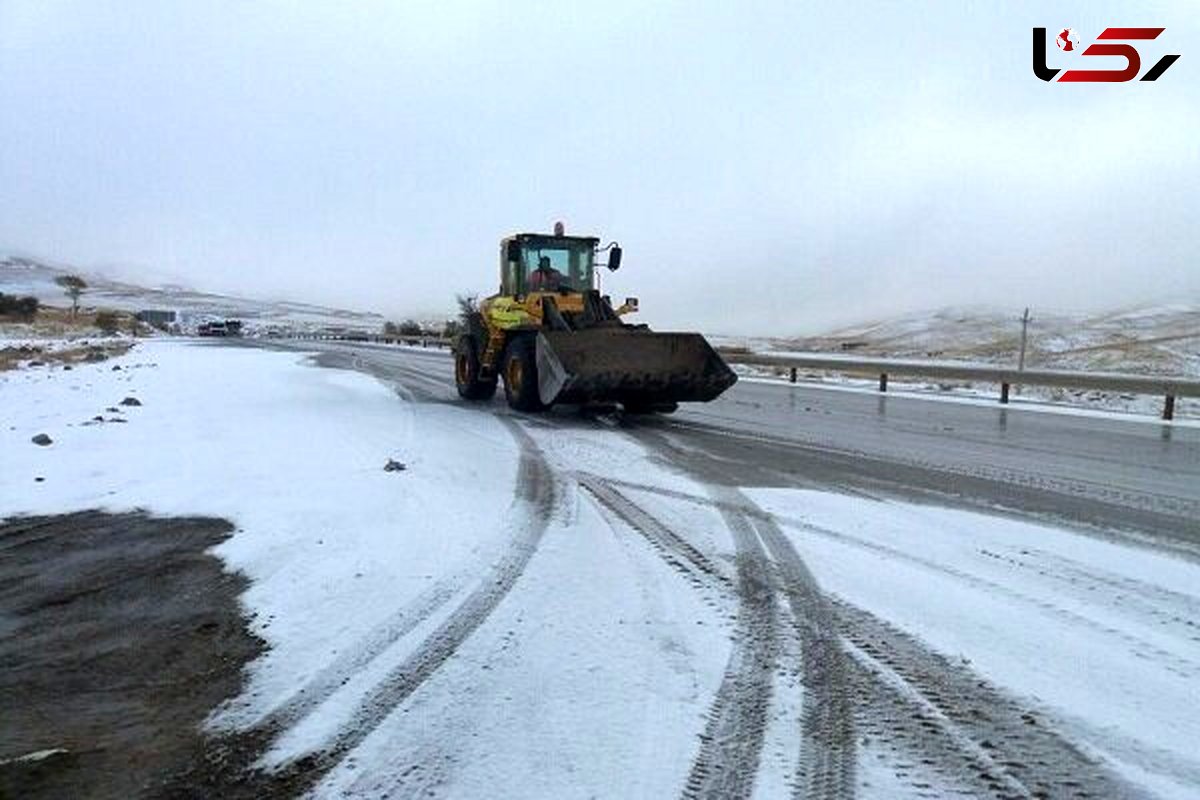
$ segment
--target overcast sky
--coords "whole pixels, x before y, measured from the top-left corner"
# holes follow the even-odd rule
[[[606,292],[640,296],[643,322],[729,333],[799,333],[888,314],[952,304],[1099,309],[1159,298],[1200,300],[1200,8],[1193,0],[1172,2],[672,3],[243,2],[0,0],[0,248],[129,277],[377,310],[396,316],[448,313],[458,291],[494,292],[499,238],[512,231],[547,229],[560,218],[571,232],[619,240],[626,250],[623,269],[604,278]],[[1030,68],[1031,27],[1074,27],[1086,45],[1106,26],[1165,26],[1160,40],[1140,45],[1145,70],[1164,52],[1183,56],[1157,83],[1046,84]],[[1083,58],[1049,42],[1052,67]],[[1093,68],[1120,67],[1121,59],[1088,58]]]

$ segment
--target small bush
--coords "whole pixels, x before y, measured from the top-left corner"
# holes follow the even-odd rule
[[[95,319],[95,326],[107,334],[114,334],[120,329],[120,319],[116,312],[104,310],[97,312]]]
[[[420,324],[413,320],[406,320],[399,324],[397,331],[399,336],[421,336],[424,332]]]
[[[19,296],[0,293],[0,316],[7,316],[29,321],[35,317],[40,307],[40,302],[35,296]]]

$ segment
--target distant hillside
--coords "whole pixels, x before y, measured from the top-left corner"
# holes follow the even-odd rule
[[[383,316],[375,313],[354,311],[288,301],[265,301],[201,292],[178,286],[150,288],[116,281],[82,271],[50,266],[33,259],[17,256],[0,256],[0,292],[36,296],[46,304],[67,305],[62,291],[54,282],[57,277],[68,273],[81,275],[90,286],[82,301],[83,305],[129,311],[148,309],[175,310],[186,318],[220,317],[243,319],[249,327],[286,327],[303,330],[331,327],[378,331],[384,322]]]
[[[1200,301],[1124,309],[1098,314],[1068,314],[1031,310],[1026,366],[1031,367],[1117,371],[1156,374],[1200,376]],[[1020,309],[1006,313],[984,308],[947,308],[837,329],[818,336],[751,340],[748,344],[758,350],[851,353],[880,357],[927,358],[1016,365],[1021,334]]]

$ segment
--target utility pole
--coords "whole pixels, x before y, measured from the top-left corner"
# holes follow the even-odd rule
[[[1021,319],[1022,323],[1022,328],[1020,344],[1018,371],[1024,371],[1027,341],[1027,333],[1028,325],[1031,320],[1028,307],[1027,306]]]

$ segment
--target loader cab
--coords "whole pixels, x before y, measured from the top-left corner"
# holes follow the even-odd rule
[[[579,293],[595,287],[594,269],[595,255],[600,239],[593,237],[550,236],[542,234],[522,233],[503,239],[500,250],[501,295],[518,297],[536,291]]]

